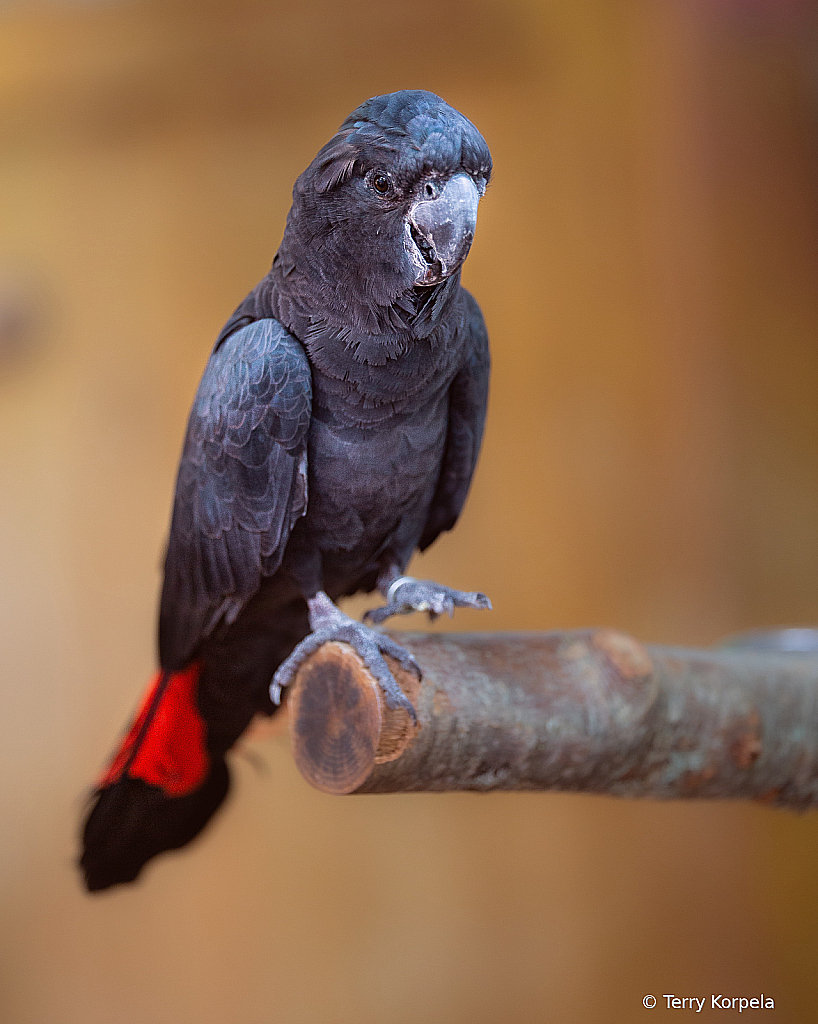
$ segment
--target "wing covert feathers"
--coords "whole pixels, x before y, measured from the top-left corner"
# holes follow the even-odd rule
[[[490,362],[487,330],[479,306],[467,291],[469,341],[465,365],[455,378],[450,390],[449,419],[443,461],[435,493],[418,546],[422,552],[443,532],[454,526],[463,508],[479,454],[487,410]]]
[[[165,566],[165,581],[160,610],[160,661],[166,669],[180,669],[191,659],[199,642],[223,620],[230,623],[259,587],[262,577],[276,572],[295,521],[307,508],[306,455],[312,396],[310,367],[302,346],[276,320],[266,318],[243,327],[224,339],[211,356],[194,403],[181,460]]]

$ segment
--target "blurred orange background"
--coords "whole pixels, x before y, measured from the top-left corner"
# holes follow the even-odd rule
[[[493,391],[483,456],[462,523],[413,566],[417,573],[492,596],[494,613],[464,613],[434,629],[545,629],[607,624],[650,641],[703,646],[744,627],[818,623],[818,93],[815,5],[789,0],[485,0],[325,3],[250,0],[16,3],[0,9],[0,655],[4,678],[0,738],[0,1020],[5,1024],[330,1024],[628,1022],[665,1017],[663,994],[773,996],[777,1023],[813,1021],[818,990],[818,819],[732,803],[655,804],[549,794],[329,798],[310,789],[295,772],[285,737],[248,740],[234,758],[235,796],[199,844],[153,863],[138,886],[88,898],[72,865],[85,797],[154,668],[155,606],[175,468],[190,402],[215,335],[236,304],[267,270],[282,233],[293,181],[350,110],[368,96],[405,87],[433,89],[475,121],[492,147],[496,171],[463,278],[485,311],[494,351]]]

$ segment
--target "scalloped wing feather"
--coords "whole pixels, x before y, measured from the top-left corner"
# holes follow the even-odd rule
[[[188,663],[199,643],[223,620],[231,621],[260,585],[263,576],[276,572],[294,523],[307,509],[306,455],[312,396],[310,367],[301,344],[274,319],[263,319],[240,328],[217,345],[207,366],[194,403],[177,480],[175,503],[165,564],[165,578],[160,611],[160,657],[163,668],[172,669]]]

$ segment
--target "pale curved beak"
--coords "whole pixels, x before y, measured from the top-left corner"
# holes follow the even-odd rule
[[[410,210],[407,223],[413,250],[411,254],[417,271],[416,285],[432,285],[448,277],[461,266],[469,252],[474,236],[480,195],[474,182],[468,174],[459,173],[448,180],[435,198],[419,200]]]

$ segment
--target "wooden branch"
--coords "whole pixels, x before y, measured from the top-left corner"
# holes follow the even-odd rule
[[[356,793],[471,790],[569,790],[664,799],[685,797],[748,798],[801,809],[818,804],[818,654],[773,653],[742,649],[688,650],[643,645],[623,634],[606,629],[546,634],[393,634],[423,666],[422,683],[390,661],[390,667],[419,712],[416,728],[404,710],[387,710],[382,692],[356,654],[346,644],[326,644],[301,667],[288,698],[294,758],[308,782],[329,793]]]

